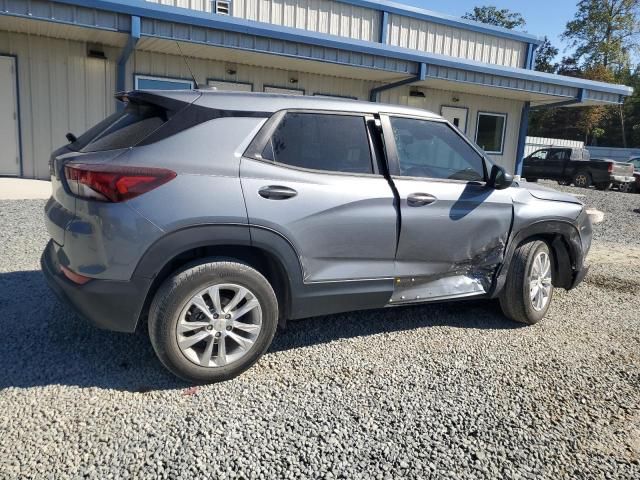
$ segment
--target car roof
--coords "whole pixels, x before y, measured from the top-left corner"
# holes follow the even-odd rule
[[[344,98],[332,97],[294,95],[252,92],[224,92],[212,90],[150,90],[145,92],[189,103],[193,102],[199,106],[227,110],[273,113],[287,109],[303,109],[361,113],[376,113],[381,112],[400,115],[418,116],[441,121],[442,117],[426,110],[404,106],[367,102]]]

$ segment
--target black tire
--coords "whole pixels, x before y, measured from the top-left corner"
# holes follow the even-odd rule
[[[549,257],[551,265],[551,275],[553,275],[553,259],[548,246],[544,241],[532,240],[519,246],[514,253],[509,269],[505,286],[499,298],[500,305],[505,316],[517,322],[529,325],[536,324],[544,317],[551,303],[553,294],[553,284],[551,287],[547,304],[540,310],[536,310],[533,305],[530,296],[529,276],[533,267],[533,261],[541,252],[545,252]]]
[[[633,184],[629,183],[622,183],[618,185],[618,190],[622,193],[632,193],[633,189],[632,191]]]
[[[247,265],[230,261],[217,261],[213,259],[207,259],[187,266],[165,281],[155,295],[150,307],[148,324],[151,343],[158,357],[164,366],[175,375],[190,382],[201,384],[218,382],[232,379],[250,368],[266,351],[270,345],[277,328],[278,320],[278,303],[273,289],[265,277],[256,270]],[[188,359],[178,346],[177,325],[180,315],[189,300],[201,290],[213,285],[223,283],[232,283],[249,289],[259,303],[262,316],[261,328],[254,343],[242,357],[224,366],[201,366]]]
[[[573,182],[574,186],[581,188],[589,188],[592,183],[592,178],[590,173],[586,171],[579,171],[574,175]]]
[[[603,191],[607,191],[611,189],[612,185],[612,183],[599,183],[601,184],[596,184],[595,187],[598,190]]]

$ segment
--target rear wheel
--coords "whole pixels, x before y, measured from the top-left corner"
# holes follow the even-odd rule
[[[632,188],[633,184],[631,183],[620,183],[618,187],[619,191],[623,193],[630,193],[633,191]]]
[[[191,265],[167,280],[157,292],[150,307],[149,320],[149,331],[151,342],[159,358],[166,368],[176,375],[188,381],[198,383],[211,383],[230,379],[247,370],[260,358],[270,345],[277,327],[278,309],[276,297],[270,284],[258,271],[244,264],[232,262],[218,262],[212,261]]]
[[[592,183],[592,179],[590,173],[585,171],[581,171],[575,174],[573,179],[573,183],[576,187],[585,188],[590,187]]]
[[[552,258],[549,248],[545,242],[540,240],[533,240],[519,246],[514,253],[509,269],[506,284],[499,298],[500,304],[504,314],[511,319],[521,323],[532,325],[540,321],[545,315],[550,305],[554,289],[552,279],[553,270],[552,265]]]

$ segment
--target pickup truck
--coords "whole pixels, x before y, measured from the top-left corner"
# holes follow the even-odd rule
[[[628,192],[633,193],[640,193],[640,157],[632,157],[627,163],[633,165],[635,182],[629,185]]]
[[[572,184],[578,187],[587,188],[593,185],[600,190],[606,190],[614,186],[626,191],[629,184],[635,181],[633,174],[633,166],[626,163],[620,163],[607,159],[591,159],[589,151],[583,148],[553,147],[538,150],[532,153],[523,160],[523,172],[522,176],[530,182],[535,182],[539,179],[545,179],[556,180],[561,184],[567,185]]]

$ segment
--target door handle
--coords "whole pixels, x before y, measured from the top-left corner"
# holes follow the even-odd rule
[[[418,207],[432,204],[432,203],[436,202],[437,198],[432,195],[423,193],[415,193],[408,195],[407,200],[408,205],[412,207]]]
[[[295,190],[288,187],[282,186],[275,186],[265,186],[259,189],[258,194],[264,198],[274,200],[282,200],[291,198],[296,196],[298,192]]]

